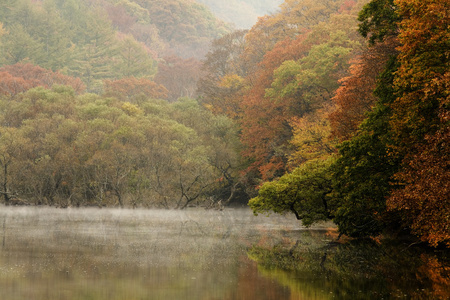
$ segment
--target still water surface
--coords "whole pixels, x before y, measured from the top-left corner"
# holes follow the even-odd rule
[[[223,211],[196,209],[181,211],[154,210],[14,208],[0,206],[0,299],[93,299],[97,300],[132,299],[356,299],[446,299],[450,297],[450,265],[447,253],[443,251],[427,251],[400,243],[395,245],[370,241],[351,241],[333,242],[337,235],[334,227],[328,223],[308,229],[301,227],[292,216],[253,216],[249,209],[227,209]]]

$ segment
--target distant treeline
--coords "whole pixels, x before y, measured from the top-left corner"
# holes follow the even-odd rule
[[[74,77],[80,78],[86,86],[88,92],[101,94],[103,90],[103,80],[116,80],[124,77],[153,78],[157,71],[159,62],[164,63],[163,57],[177,56],[181,59],[201,59],[207,51],[211,40],[229,32],[229,25],[220,21],[204,6],[192,1],[182,0],[147,1],[143,0],[69,0],[65,1],[55,0],[6,0],[0,2],[0,22],[2,26],[0,32],[0,65],[12,65],[18,63],[30,63]]]

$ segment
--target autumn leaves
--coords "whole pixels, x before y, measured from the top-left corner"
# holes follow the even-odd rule
[[[197,60],[168,56],[160,62],[154,81],[149,79],[155,72],[153,61],[146,65],[125,54],[140,51],[132,39],[121,38],[122,72],[126,78],[116,80],[108,75],[112,69],[104,71],[101,92],[95,89],[103,68],[89,68],[110,51],[92,41],[84,46],[90,55],[79,63],[82,80],[22,63],[1,68],[0,91],[4,97],[2,101],[2,165],[7,175],[3,176],[3,192],[6,202],[15,190],[41,196],[34,201],[53,203],[51,199],[83,199],[80,204],[117,201],[121,204],[150,205],[142,199],[159,199],[158,206],[183,207],[199,199],[218,196],[229,199],[237,192],[251,196],[250,205],[255,212],[292,212],[308,226],[318,220],[333,219],[342,233],[357,237],[375,235],[391,230],[408,229],[433,245],[450,242],[449,180],[449,14],[450,1],[376,0],[348,0],[288,1],[283,2],[278,13],[262,17],[252,29],[232,32],[215,40],[201,67]],[[125,31],[137,30],[126,25],[123,12],[133,8],[131,1],[123,1],[126,7],[114,9],[113,22]],[[39,169],[39,177],[25,185],[23,177],[12,179],[27,163]],[[165,15],[172,1],[159,9],[142,0],[141,7]],[[99,26],[98,37],[101,41],[108,36],[106,26]],[[70,156],[79,165],[78,169],[67,170]],[[31,140],[41,146],[42,150],[32,150],[27,146]],[[173,24],[168,24],[166,31],[178,35]],[[43,86],[54,90],[26,90],[36,86]],[[98,94],[80,95],[85,88]],[[19,31],[8,38],[19,40]],[[89,172],[82,171],[82,165],[90,167]],[[68,90],[54,84],[72,86]],[[186,97],[198,97],[198,101],[182,98]],[[172,103],[166,102],[157,98],[168,98]],[[198,89],[193,88],[199,78]]]
[[[369,2],[342,1],[341,6],[326,5],[326,1],[320,1],[316,6],[300,5],[286,0],[278,14],[261,19],[246,36],[246,43],[241,52],[242,87],[236,97],[241,97],[240,108],[241,139],[246,149],[243,153],[249,160],[248,176],[255,176],[263,181],[258,195],[249,202],[256,213],[274,211],[280,213],[291,211],[307,225],[313,220],[331,218],[337,223],[341,232],[353,236],[377,235],[388,230],[410,229],[424,240],[435,246],[442,242],[449,244],[449,181],[448,159],[449,39],[449,1],[374,0]],[[361,41],[351,30],[359,12],[359,31],[368,41]],[[307,186],[316,186],[322,193],[308,192]]]

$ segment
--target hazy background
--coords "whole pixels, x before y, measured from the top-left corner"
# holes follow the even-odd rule
[[[209,7],[217,17],[227,22],[235,24],[238,29],[250,29],[256,22],[258,17],[275,12],[283,1],[281,0],[232,0],[228,1],[206,0],[199,0],[197,1]]]

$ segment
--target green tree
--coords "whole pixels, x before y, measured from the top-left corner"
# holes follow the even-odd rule
[[[385,38],[391,36],[396,36],[398,33],[398,23],[400,19],[396,11],[397,9],[395,4],[395,0],[372,0],[363,7],[359,14],[358,19],[360,22],[359,27],[359,31],[363,37],[368,38],[370,44],[374,44],[381,41]]]
[[[15,180],[17,180],[15,173],[18,167],[18,163],[22,158],[24,147],[29,141],[22,136],[20,131],[16,128],[0,127],[0,165],[1,169],[0,176],[1,180],[0,184],[1,188],[0,193],[3,197],[5,205],[9,205],[11,201],[17,196],[18,192],[16,189],[17,186]]]
[[[30,27],[28,31],[43,47],[43,55],[38,59],[34,60],[34,62],[42,67],[55,71],[63,69],[69,64],[74,48],[70,40],[70,33],[69,35],[70,29],[68,25],[61,17],[55,6],[51,1],[45,1],[42,7],[38,7],[34,9],[34,17],[36,21]]]
[[[123,77],[146,77],[148,78],[152,76],[156,73],[156,65],[153,59],[152,59],[150,51],[145,46],[136,41],[132,36],[128,35],[122,38],[119,45],[119,60],[115,67],[115,76],[120,78]]]
[[[258,192],[258,196],[249,201],[249,205],[255,214],[273,212],[281,214],[289,213],[293,213],[299,221],[300,219],[303,225],[309,226],[318,221],[331,219],[333,211],[330,194],[332,190],[330,166],[333,160],[332,158],[325,161],[321,160],[312,160],[299,166],[291,172],[271,182],[267,182],[262,185]]]
[[[114,35],[111,29],[107,25],[106,23],[99,21],[98,24],[90,24],[88,31],[92,34],[88,38],[87,42],[79,48],[75,58],[68,72],[70,75],[81,78],[85,84],[88,92],[101,93],[103,89],[101,80],[114,78],[113,66],[111,65],[111,61],[117,54],[117,49],[113,43],[114,39]]]
[[[39,61],[44,55],[43,51],[44,47],[40,42],[36,40],[25,30],[24,26],[19,24],[15,24],[8,27],[7,32],[2,38],[2,42],[0,46],[3,54],[1,58],[1,64],[11,65],[20,62],[24,62],[29,61],[34,62],[35,60]]]

